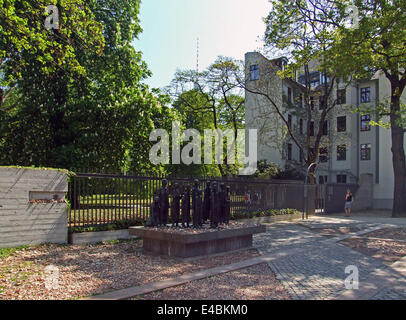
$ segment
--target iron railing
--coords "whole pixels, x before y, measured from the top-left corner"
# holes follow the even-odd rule
[[[170,195],[175,182],[182,188],[187,184],[193,185],[193,178],[171,177],[166,177],[155,175],[126,175],[91,173],[76,173],[76,176],[71,177],[69,184],[68,197],[70,204],[70,211],[68,215],[68,222],[70,227],[84,227],[105,225],[122,222],[131,223],[147,221],[154,193],[161,187],[162,179],[167,179]],[[293,208],[302,211],[304,207],[303,181],[268,180],[242,177],[244,178],[198,178],[202,190],[204,190],[208,180],[224,183],[230,186],[231,194],[231,214],[239,212],[259,211],[269,209]]]

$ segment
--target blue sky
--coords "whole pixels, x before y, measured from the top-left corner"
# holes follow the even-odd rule
[[[199,36],[200,47],[199,70],[207,68],[220,55],[243,59],[245,52],[256,50],[261,47],[261,42],[258,37],[263,36],[265,28],[262,18],[266,16],[270,9],[270,5],[267,0],[142,0],[140,18],[142,27],[144,31],[134,43],[135,49],[143,51],[143,57],[154,75],[145,82],[152,87],[163,87],[169,84],[174,74],[177,69],[196,69],[196,43]]]

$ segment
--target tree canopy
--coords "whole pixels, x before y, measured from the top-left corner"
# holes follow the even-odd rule
[[[234,60],[230,58],[221,56],[203,72],[198,73],[192,70],[178,71],[175,75],[174,79],[168,89],[169,94],[174,98],[174,108],[180,112],[183,116],[183,123],[186,128],[193,128],[199,131],[203,135],[205,129],[216,129],[223,130],[231,129],[234,133],[234,139],[237,139],[237,129],[244,129],[245,109],[245,101],[243,97],[242,91],[230,77],[234,77],[231,71],[239,67]],[[192,166],[191,172],[198,174],[211,175],[219,175],[224,176],[236,174],[241,164],[227,164],[227,151],[226,144],[224,144],[224,152],[225,156],[222,163],[217,163],[214,165],[207,164],[200,166]]]
[[[157,90],[152,91],[141,81],[150,75],[141,53],[135,49],[132,43],[141,31],[138,17],[140,0],[80,1],[53,1],[59,7],[60,21],[60,30],[48,30],[43,27],[45,6],[51,2],[39,1],[32,2],[3,0],[2,4],[7,10],[1,13],[2,48],[9,48],[1,66],[3,77],[3,89],[7,96],[0,111],[0,149],[0,163],[5,164],[47,166],[66,168],[86,168],[90,170],[108,171],[131,170],[139,172],[144,170],[163,171],[164,167],[151,167],[148,158],[148,151],[151,145],[148,139],[150,132],[157,127],[165,127],[174,115],[173,109],[168,108],[169,99]],[[25,19],[17,31],[13,29],[17,19]]]
[[[367,79],[371,79],[372,75],[383,73],[388,81],[390,89],[387,97],[380,97],[380,103],[375,111],[379,116],[387,116],[391,130],[394,177],[394,202],[393,211],[394,215],[406,214],[406,163],[404,145],[405,121],[405,105],[401,98],[403,92],[406,85],[406,18],[405,14],[406,6],[405,1],[393,0],[272,0],[272,9],[265,21],[267,26],[265,36],[266,43],[272,49],[277,49],[289,55],[293,60],[285,75],[315,59],[320,60],[319,69],[330,76],[350,82]]]
[[[353,3],[357,9],[357,28],[345,28],[340,25],[336,28],[334,52],[338,60],[342,62],[344,71],[352,74],[361,79],[366,77],[371,72],[383,73],[389,84],[389,93],[385,96],[381,96],[376,112],[380,117],[386,116],[391,129],[392,151],[392,161],[394,173],[394,193],[393,216],[406,216],[406,169],[405,142],[404,138],[406,130],[406,112],[405,100],[401,98],[405,91],[406,83],[406,2],[399,0],[357,0]]]

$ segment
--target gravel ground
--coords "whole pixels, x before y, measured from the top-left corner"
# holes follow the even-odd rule
[[[359,227],[339,227],[337,228],[312,228],[311,230],[325,236],[332,236],[332,237],[353,233],[357,232],[363,229]]]
[[[186,284],[154,292],[146,295],[134,297],[133,300],[228,300],[289,300],[290,296],[282,284],[277,280],[267,264],[260,264],[244,269],[238,270],[204,279],[190,282]]]
[[[108,243],[92,245],[41,245],[22,250],[14,253],[9,257],[0,259],[0,300],[21,299],[73,299],[157,281],[175,277],[200,270],[228,264],[258,256],[258,252],[254,249],[194,260],[184,261],[147,255],[142,253],[142,240],[113,243]],[[59,274],[58,281],[58,287],[50,290],[46,288],[46,267],[51,265],[58,267]]]
[[[367,255],[380,260],[387,264],[390,264],[398,260],[406,255],[406,243],[393,240],[381,240],[376,238],[372,239],[357,237],[346,239],[339,242],[339,243],[347,246],[365,255]],[[373,233],[368,233],[369,236]]]
[[[244,223],[240,222],[230,221],[229,224],[219,224],[217,228],[211,228],[208,222],[198,229],[191,228],[182,228],[180,223],[178,228],[172,226],[166,227],[152,227],[147,229],[159,231],[163,230],[169,233],[180,234],[198,234],[216,232],[220,230],[233,230],[240,229],[246,227],[258,226],[261,224],[248,223]]]
[[[384,229],[377,230],[364,235],[366,237],[380,238],[387,239],[397,240],[406,241],[406,228],[382,228]]]

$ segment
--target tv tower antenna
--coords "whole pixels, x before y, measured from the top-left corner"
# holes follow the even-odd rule
[[[198,84],[198,80],[199,76],[198,77],[199,71],[199,36],[197,39],[197,44],[196,61],[196,79],[194,85],[194,89],[198,89],[199,88]]]
[[[199,37],[197,37],[197,59],[196,70],[198,74],[199,72]]]

